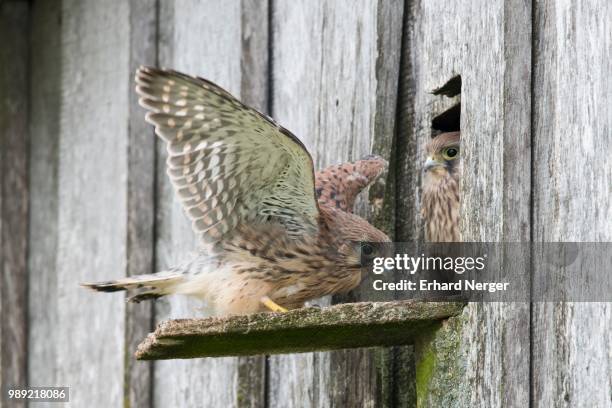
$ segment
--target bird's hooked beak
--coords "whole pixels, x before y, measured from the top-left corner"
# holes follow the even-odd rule
[[[428,156],[424,165],[423,170],[424,172],[428,172],[434,168],[442,166],[445,166],[445,164],[441,162],[434,159],[430,156],[429,158]]]

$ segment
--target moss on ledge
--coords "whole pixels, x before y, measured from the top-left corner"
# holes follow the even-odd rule
[[[462,354],[461,346],[462,330],[466,317],[462,314],[445,320],[429,328],[416,342],[416,369],[417,407],[458,407],[469,406],[468,402],[463,398],[470,393],[466,388],[465,358]]]
[[[411,344],[419,334],[425,332],[441,320],[460,313],[464,304],[459,302],[440,302],[396,301],[392,302],[368,302],[343,304],[321,309],[315,308],[304,308],[282,313],[266,313],[218,318],[188,319],[173,320],[162,322],[138,347],[136,358],[142,360],[210,357],[267,354],[292,353],[349,348]]]

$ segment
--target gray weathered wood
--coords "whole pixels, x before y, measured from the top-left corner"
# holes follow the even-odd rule
[[[416,143],[404,140],[408,159],[403,161],[403,170],[418,172],[420,167],[405,164],[413,156],[420,164],[424,159],[424,146],[433,134],[431,121],[446,104],[445,97],[430,94],[458,74],[462,79],[461,108],[462,160],[463,164],[462,203],[463,239],[467,241],[524,241],[529,239],[530,181],[530,103],[531,7],[529,2],[518,0],[486,2],[445,2],[443,8],[436,2],[420,1],[411,7],[410,52],[411,66],[408,80],[412,85],[406,93],[413,96],[413,107],[403,108],[414,121],[409,133],[414,135]],[[508,303],[504,304],[469,304],[462,317],[452,319],[427,343],[421,344],[417,366],[417,389],[420,406],[526,406],[529,402],[529,307],[525,304]],[[428,351],[438,343],[451,342],[456,340],[457,350],[441,354],[436,361]],[[409,218],[403,236],[419,236],[419,222]],[[445,385],[451,388],[445,394],[434,391]],[[420,175],[414,174],[406,180],[417,180]],[[421,200],[416,189],[414,203]],[[527,258],[521,266],[528,267]],[[404,216],[412,216],[404,210]]]
[[[140,112],[134,115],[135,100],[128,106],[133,68],[141,58],[155,59],[155,42],[155,1],[133,1],[128,9],[123,9],[125,21],[116,21],[120,26],[131,19],[132,29],[114,32],[114,28],[104,26],[108,33],[119,36],[119,42],[97,42],[95,25],[88,25],[95,16],[111,18],[110,4],[101,5],[104,11],[85,4],[73,10],[69,4],[62,8],[59,2],[37,2],[32,9],[32,33],[31,95],[32,103],[30,129],[32,137],[30,162],[32,198],[31,215],[29,305],[30,321],[28,368],[32,385],[67,384],[84,373],[61,372],[61,353],[73,355],[70,349],[57,344],[56,329],[62,325],[64,308],[57,300],[63,291],[71,296],[88,296],[68,301],[89,303],[91,294],[78,290],[75,285],[80,281],[94,279],[92,272],[100,279],[150,271],[153,244],[152,235],[152,210],[154,138],[150,131],[147,136]],[[125,321],[122,312],[108,319],[109,307],[96,304],[91,306],[102,311],[83,312],[81,325],[95,324],[94,332],[110,330],[117,357],[113,370],[124,368],[126,377],[122,382],[116,373],[104,375],[110,368],[90,366],[91,373],[104,376],[120,394],[105,394],[104,404],[111,398],[128,401],[135,406],[149,406],[150,385],[147,364],[134,365],[127,360],[125,369],[120,354],[151,328],[150,312],[134,308]],[[65,276],[73,281],[61,288],[59,276],[62,261],[58,259],[58,247],[67,246],[63,255],[80,264],[96,263],[110,245],[113,266],[106,265],[107,275],[93,264],[87,270],[75,269]],[[97,189],[111,197],[112,210],[127,206],[125,220],[120,211],[105,213],[107,202],[100,206]],[[63,208],[75,208],[76,217],[65,222],[62,230],[58,229],[59,217],[70,215],[59,210]],[[80,242],[67,242],[71,229],[87,230]],[[97,175],[114,166],[115,173],[101,187]],[[68,194],[59,199],[59,168],[64,168],[63,176]],[[107,223],[110,218],[117,227],[112,236],[94,224]],[[117,311],[122,309],[122,299],[115,297],[112,301]],[[97,163],[88,156],[97,156],[101,145],[106,148]],[[81,183],[87,183],[83,197],[71,194],[82,189]],[[117,106],[113,111],[104,110],[106,105]],[[101,212],[97,221],[93,212],[99,208]],[[113,38],[102,31],[99,38]],[[61,28],[62,20],[69,22],[68,27]],[[127,163],[128,167],[117,166],[113,163]],[[124,254],[113,259],[112,252]],[[95,242],[100,242],[100,249],[95,250]],[[85,201],[85,193],[94,199]],[[84,329],[83,333],[93,334],[91,330]],[[110,151],[115,146],[119,155]],[[60,142],[64,145],[60,156]],[[126,202],[121,196],[127,192]],[[85,153],[85,159],[76,158]]]
[[[0,52],[0,314],[2,318],[0,322],[0,391],[10,386],[26,386],[27,348],[27,271],[26,267],[27,247],[28,187],[27,183],[28,165],[28,111],[29,107],[28,88],[28,48],[29,4],[25,2],[1,2],[0,7],[0,38],[4,39]],[[4,399],[3,394],[0,398],[0,405]]]
[[[255,21],[268,15],[264,9],[257,9],[256,15],[247,15],[242,11],[266,6],[265,2],[257,5],[239,0],[229,1],[210,1],[162,2],[160,12],[160,64],[210,79],[240,97],[243,91],[249,102],[265,107],[266,91],[260,87],[265,83],[267,64],[262,64],[259,53],[267,50],[262,44],[261,32],[267,35],[267,21]],[[191,361],[174,361],[155,363],[154,404],[161,406],[221,406],[250,405],[237,397],[239,366],[237,358]],[[198,246],[191,228],[165,174],[165,150],[160,148],[158,161],[157,268],[162,269],[178,262]],[[206,312],[202,308],[202,303],[178,297],[174,299],[159,301],[156,307],[157,318],[205,316]],[[261,394],[261,383],[257,392]]]
[[[283,353],[403,344],[412,343],[420,333],[437,324],[443,319],[460,314],[464,303],[441,302],[396,301],[392,302],[364,302],[344,304],[323,308],[302,308],[283,313],[266,313],[216,318],[171,320],[163,322],[139,346],[135,356],[140,359],[163,359]]]
[[[156,138],[150,126],[143,120],[142,111],[138,104],[138,98],[133,89],[132,75],[140,65],[155,65],[157,61],[157,0],[131,0],[129,14],[130,21],[129,70],[130,81],[128,85],[129,101],[127,184],[127,275],[149,274],[154,272],[154,255],[155,239],[154,235],[155,213],[155,174]],[[138,407],[152,406],[152,364],[136,362],[129,355],[125,360],[124,377],[125,401],[129,406]],[[125,337],[126,341],[125,350],[133,350],[143,336],[151,330],[153,323],[153,303],[141,304],[126,304]]]
[[[420,162],[417,158],[417,139],[415,135],[416,129],[414,125],[415,109],[414,99],[415,81],[413,46],[415,20],[414,19],[416,3],[408,0],[405,4],[403,20],[400,68],[398,83],[397,111],[394,144],[391,158],[394,180],[393,196],[395,204],[394,213],[394,229],[393,240],[397,242],[414,242],[423,239],[418,199],[420,168]],[[399,407],[416,407],[415,354],[415,346],[405,346],[394,350],[392,375],[394,386],[394,402]],[[407,293],[400,297],[409,297]]]
[[[241,0],[241,41],[242,45],[240,58],[241,78],[241,101],[263,112],[267,112],[269,108],[269,49],[271,39],[269,35],[269,18],[270,8],[268,0]]]
[[[269,26],[269,0],[241,0],[241,39],[242,43],[241,64],[241,100],[246,104],[254,107],[261,112],[269,113],[269,91],[271,85],[269,79],[269,49],[270,45]],[[238,359],[237,388],[237,398],[236,405],[240,407],[258,408],[266,406],[266,385],[267,381],[266,366],[266,356],[243,356]]]
[[[239,407],[265,407],[266,402],[267,364],[267,356],[242,356],[238,358],[237,389],[236,391],[237,395],[236,405]]]
[[[317,168],[330,164],[358,158],[375,150],[386,155],[390,150],[392,135],[401,31],[402,2],[300,1],[273,2],[273,65],[272,115],[302,139],[313,155]],[[358,398],[363,405],[375,404],[382,394],[378,370],[375,366],[376,356],[372,351],[355,350],[333,353],[319,353],[291,356],[275,356],[270,358],[269,406],[322,406],[351,404]],[[372,210],[362,201],[358,205],[360,214],[366,215]],[[380,206],[382,192],[380,188],[372,200]],[[378,142],[372,142],[377,132]]]
[[[612,169],[605,157],[612,144],[612,83],[609,76],[612,71],[612,34],[609,23],[612,19],[612,7],[609,1],[573,2],[536,0],[535,4],[534,93],[534,153],[533,162],[534,190],[533,241],[602,241],[612,241]],[[612,406],[612,308],[610,303],[565,303],[536,303],[533,310],[532,407]]]
[[[30,385],[41,386],[58,383],[55,345],[46,340],[52,338],[59,321],[57,264],[59,187],[58,182],[61,90],[61,19],[62,11],[57,2],[36,2],[32,4],[31,18],[30,83],[37,85],[30,87],[30,117],[29,128],[30,136],[29,179],[30,195],[28,274],[28,310],[30,318],[28,332],[28,373]]]
[[[66,1],[40,5],[34,17],[43,24],[33,32],[34,54],[32,78],[45,80],[41,86],[32,86],[33,99],[42,98],[32,109],[41,115],[32,115],[32,143],[45,143],[45,147],[33,149],[33,156],[58,161],[47,163],[32,163],[32,187],[51,181],[47,198],[38,194],[32,197],[33,203],[43,213],[33,215],[31,222],[31,246],[45,252],[34,255],[30,275],[32,290],[38,296],[31,299],[30,312],[32,328],[29,341],[35,345],[30,352],[31,361],[41,360],[49,364],[40,371],[33,370],[39,363],[31,363],[29,375],[32,385],[63,385],[71,387],[70,401],[76,406],[96,404],[100,406],[121,405],[124,399],[123,379],[125,330],[125,310],[123,298],[111,296],[98,296],[79,288],[78,283],[84,280],[105,280],[123,276],[126,268],[126,187],[128,127],[129,41],[129,8],[124,1],[90,2]],[[102,355],[108,358],[83,363],[86,357]],[[50,288],[42,288],[38,280],[52,280]],[[50,48],[48,41],[57,41],[57,48]],[[47,237],[42,231],[54,233],[56,237]],[[51,214],[46,199],[55,210]],[[46,322],[47,316],[54,324]]]
[[[55,347],[58,384],[71,386],[71,403],[78,406],[91,404],[92,400],[101,405],[117,405],[123,403],[124,393],[122,381],[124,366],[124,341],[125,303],[123,297],[96,295],[77,286],[80,280],[96,281],[123,277],[126,269],[127,199],[126,176],[127,171],[129,60],[129,7],[125,1],[92,2],[64,1],[62,5],[62,93],[60,119],[59,162],[58,250],[57,263],[58,327],[50,335]],[[92,364],[83,364],[83,355],[110,357]]]

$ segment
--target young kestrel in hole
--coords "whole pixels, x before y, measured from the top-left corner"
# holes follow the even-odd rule
[[[460,242],[459,215],[460,198],[459,191],[459,184],[461,172],[460,145],[460,132],[450,132],[440,134],[430,141],[426,148],[428,156],[423,169],[422,198],[421,212],[425,220],[425,237],[428,242]]]
[[[88,283],[83,285],[99,291],[142,289],[129,300],[137,302],[172,294],[182,294],[200,297],[219,315],[252,313],[267,310],[281,311],[300,307],[308,300],[354,288],[361,282],[360,242],[389,242],[386,235],[352,212],[356,195],[380,176],[387,164],[380,157],[370,156],[356,162],[329,167],[315,175],[312,158],[300,140],[270,118],[243,104],[229,93],[212,82],[173,71],[142,67],[136,73],[137,92],[142,106],[149,110],[146,120],[155,126],[156,134],[168,144],[167,173],[202,244],[196,256],[182,265],[156,274],[136,276],[108,282]]]

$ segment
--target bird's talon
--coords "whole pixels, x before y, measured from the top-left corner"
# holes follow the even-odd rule
[[[289,311],[285,308],[279,305],[266,296],[265,296],[261,298],[261,302],[269,309],[274,312],[285,312]]]

